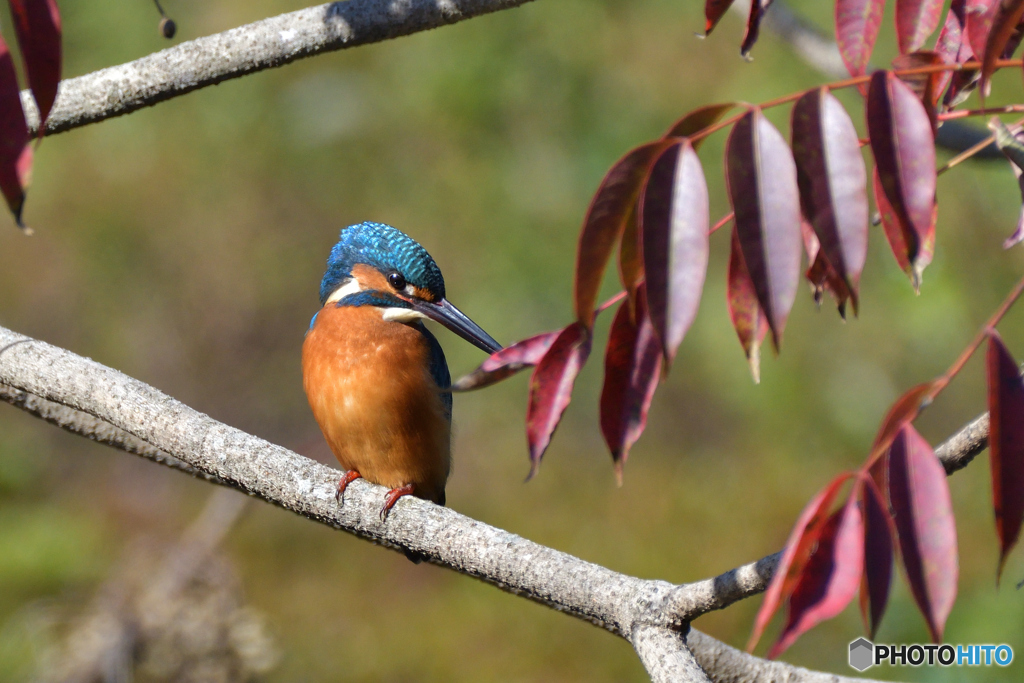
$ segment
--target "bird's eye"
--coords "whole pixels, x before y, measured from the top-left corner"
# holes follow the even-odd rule
[[[399,272],[392,272],[387,277],[389,283],[395,290],[404,290],[407,284],[405,278]]]

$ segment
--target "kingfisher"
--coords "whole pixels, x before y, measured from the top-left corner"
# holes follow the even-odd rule
[[[380,514],[382,522],[401,496],[413,495],[444,506],[446,482],[451,469],[450,449],[452,400],[450,375],[442,347],[422,321],[434,320],[490,354],[502,349],[500,344],[446,299],[445,284],[436,262],[420,244],[396,228],[381,223],[365,222],[344,228],[329,255],[319,294],[322,307],[313,317],[302,348],[303,385],[314,416],[345,473],[337,487],[337,501],[342,502],[345,488],[359,477],[390,488]]]

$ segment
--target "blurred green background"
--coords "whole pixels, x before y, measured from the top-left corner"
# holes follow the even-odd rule
[[[590,196],[612,162],[692,108],[720,100],[764,101],[823,81],[768,32],[747,63],[737,55],[743,22],[731,12],[708,40],[696,40],[704,3],[673,0],[540,0],[520,8],[394,41],[322,56],[197,92],[127,116],[48,138],[39,149],[25,217],[38,233],[26,239],[12,225],[0,231],[0,324],[115,367],[220,420],[325,462],[333,462],[305,403],[298,360],[325,259],[341,227],[367,219],[392,223],[422,242],[443,268],[450,299],[504,343],[568,323],[576,235]],[[455,403],[455,471],[448,488],[448,505],[467,515],[625,573],[683,583],[712,575],[780,549],[800,508],[832,475],[861,462],[887,405],[905,389],[944,371],[1021,274],[1024,251],[999,247],[1015,225],[1021,202],[1013,176],[1002,162],[967,164],[941,177],[937,251],[917,297],[874,227],[858,318],[843,324],[828,301],[819,312],[803,290],[787,327],[783,355],[764,354],[761,386],[754,386],[725,309],[726,230],[716,235],[701,311],[652,407],[648,430],[633,451],[619,489],[596,422],[603,356],[595,352],[537,478],[524,485],[526,374]],[[225,542],[249,604],[263,614],[282,654],[273,681],[640,681],[646,675],[629,645],[608,633],[448,571],[424,565],[257,502]],[[30,679],[39,638],[33,616],[53,605],[85,605],[136,537],[176,538],[212,492],[210,485],[59,431],[11,407],[0,407],[0,680]],[[1024,597],[1012,587],[1024,574],[1021,552],[1011,557],[1001,589],[995,587],[996,548],[985,459],[951,479],[961,546],[960,596],[946,629],[949,643],[1007,642],[1024,656]],[[66,77],[135,59],[166,46],[149,2],[63,3]],[[302,7],[277,0],[166,3],[183,41]],[[983,369],[977,358],[917,424],[935,444],[984,409]],[[803,637],[785,656],[796,664],[847,674],[846,644],[861,634],[859,613],[853,608]],[[924,643],[928,635],[901,576],[877,640]],[[699,619],[695,627],[742,648],[760,598]],[[1006,680],[1013,671],[908,669],[868,673],[912,680]],[[702,147],[715,220],[727,211],[721,170],[722,134]],[[483,359],[480,351],[441,331],[453,376],[462,375]],[[1001,328],[1011,349],[1024,358],[1024,312],[1013,311]],[[831,4],[803,0],[794,7],[830,31]],[[1000,75],[995,91],[1020,99],[1019,74]],[[892,56],[891,15],[887,16],[875,63]],[[855,93],[842,94],[861,131],[863,110]],[[786,131],[788,110],[770,113]]]

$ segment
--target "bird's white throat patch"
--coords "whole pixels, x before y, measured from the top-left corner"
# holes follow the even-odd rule
[[[410,308],[400,307],[390,307],[381,309],[383,320],[391,322],[411,323],[418,320],[428,318],[423,314]],[[333,291],[327,299],[325,305],[337,302],[350,295],[363,291],[362,287],[356,278],[349,278]]]

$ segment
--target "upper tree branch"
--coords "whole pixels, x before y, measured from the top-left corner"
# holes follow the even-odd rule
[[[56,102],[46,123],[45,134],[53,134],[127,113],[211,85],[314,55],[391,39],[525,4],[528,0],[349,0],[321,5],[266,19],[217,34],[189,41],[128,63],[61,81]],[[22,101],[32,132],[38,129],[38,110],[28,91],[23,91]]]

